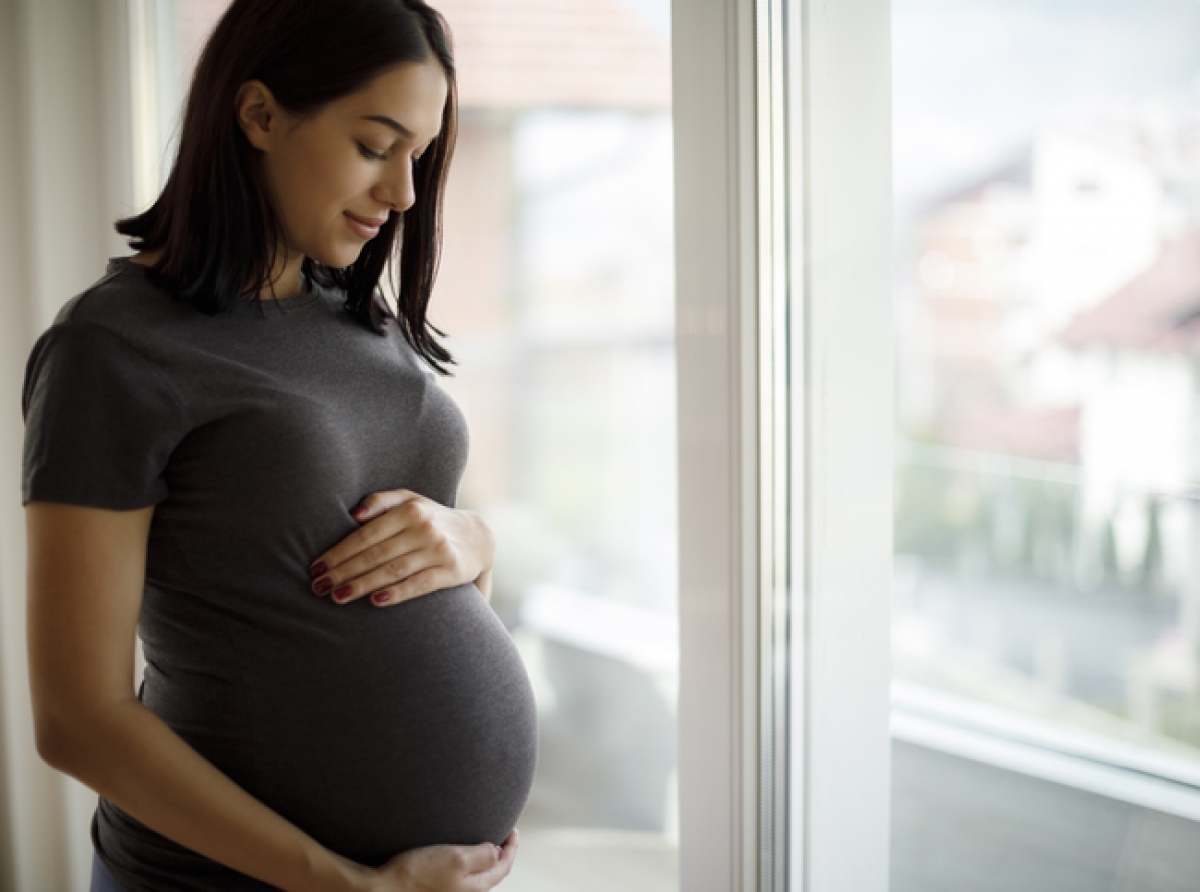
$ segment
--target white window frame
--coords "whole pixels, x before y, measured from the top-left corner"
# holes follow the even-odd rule
[[[887,888],[889,827],[889,609],[892,556],[892,398],[890,112],[890,12],[887,0],[675,0],[673,20],[680,479],[680,707],[681,887],[688,891],[881,892]]]

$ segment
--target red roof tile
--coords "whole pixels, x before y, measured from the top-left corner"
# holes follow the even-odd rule
[[[1200,354],[1200,228],[1196,228],[1166,247],[1152,266],[1095,307],[1076,316],[1058,337],[1063,344],[1076,349],[1095,346],[1152,352],[1182,352]]]
[[[670,61],[668,44],[620,0],[434,0],[433,5],[444,15],[452,30],[462,106],[487,108],[574,107],[644,109],[664,109],[670,106]]]

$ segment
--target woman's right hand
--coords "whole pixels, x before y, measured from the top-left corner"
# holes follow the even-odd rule
[[[501,849],[490,843],[472,846],[438,845],[414,849],[400,854],[378,869],[370,871],[362,888],[366,892],[489,892],[511,872],[518,846],[518,832],[513,829]]]

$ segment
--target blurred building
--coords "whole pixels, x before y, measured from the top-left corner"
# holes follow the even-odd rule
[[[1200,515],[1196,484],[1200,477],[1200,208],[1196,186],[1200,162],[1194,130],[1182,127],[1169,138],[1135,117],[1086,129],[1044,128],[1006,166],[931,204],[910,229],[910,300],[902,304],[901,429],[910,435],[898,474],[897,551],[953,590],[981,592],[956,635],[969,643],[958,655],[947,642],[919,657],[931,635],[950,635],[944,619],[933,621],[918,599],[899,613],[897,638],[908,678],[956,666],[961,678],[936,683],[1035,712],[1054,691],[1060,719],[1087,703],[1103,704],[1130,724],[1104,733],[1149,741],[1158,750],[1170,749],[1162,733],[1200,744]],[[1073,626],[1118,639],[1130,633],[1105,628],[1103,602],[1128,614],[1127,629],[1155,614],[1174,618],[1114,659],[1104,646],[1074,640]],[[1047,598],[1046,612],[1074,610],[1078,619],[1055,632],[1013,626],[1021,598]],[[1050,593],[1097,599],[1053,608]],[[1098,728],[1106,720],[1078,711],[1068,722]],[[1033,677],[1043,692],[1019,694],[1021,676]]]
[[[1167,244],[1154,264],[1090,310],[1078,315],[1061,334],[1060,342],[1078,353],[1084,369],[1081,426],[1081,456],[1083,473],[1082,548],[1096,553],[1108,526],[1117,563],[1127,574],[1153,575],[1180,599],[1179,635],[1161,641],[1144,663],[1141,682],[1152,700],[1156,689],[1189,696],[1200,690],[1197,662],[1200,658],[1200,506],[1196,484],[1200,474],[1200,226]]]
[[[1133,126],[1094,132],[1047,128],[1036,134],[1024,151],[999,170],[931,204],[912,225],[913,324],[924,336],[910,339],[903,376],[933,381],[921,400],[909,400],[907,425],[943,443],[1071,463],[1079,458],[1077,422],[1085,385],[1080,357],[1056,336],[1073,317],[1102,303],[1155,262],[1162,246],[1200,206],[1171,187],[1163,152],[1152,153],[1138,139]]]

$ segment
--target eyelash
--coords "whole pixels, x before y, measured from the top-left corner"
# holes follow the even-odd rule
[[[386,155],[373,152],[361,143],[356,143],[359,150],[362,155],[369,160],[385,160]]]
[[[363,143],[356,143],[361,155],[369,160],[381,161],[387,158],[386,154],[380,154],[372,151],[362,144]],[[422,154],[414,157],[413,160],[415,162],[420,161],[424,153],[423,151]]]

